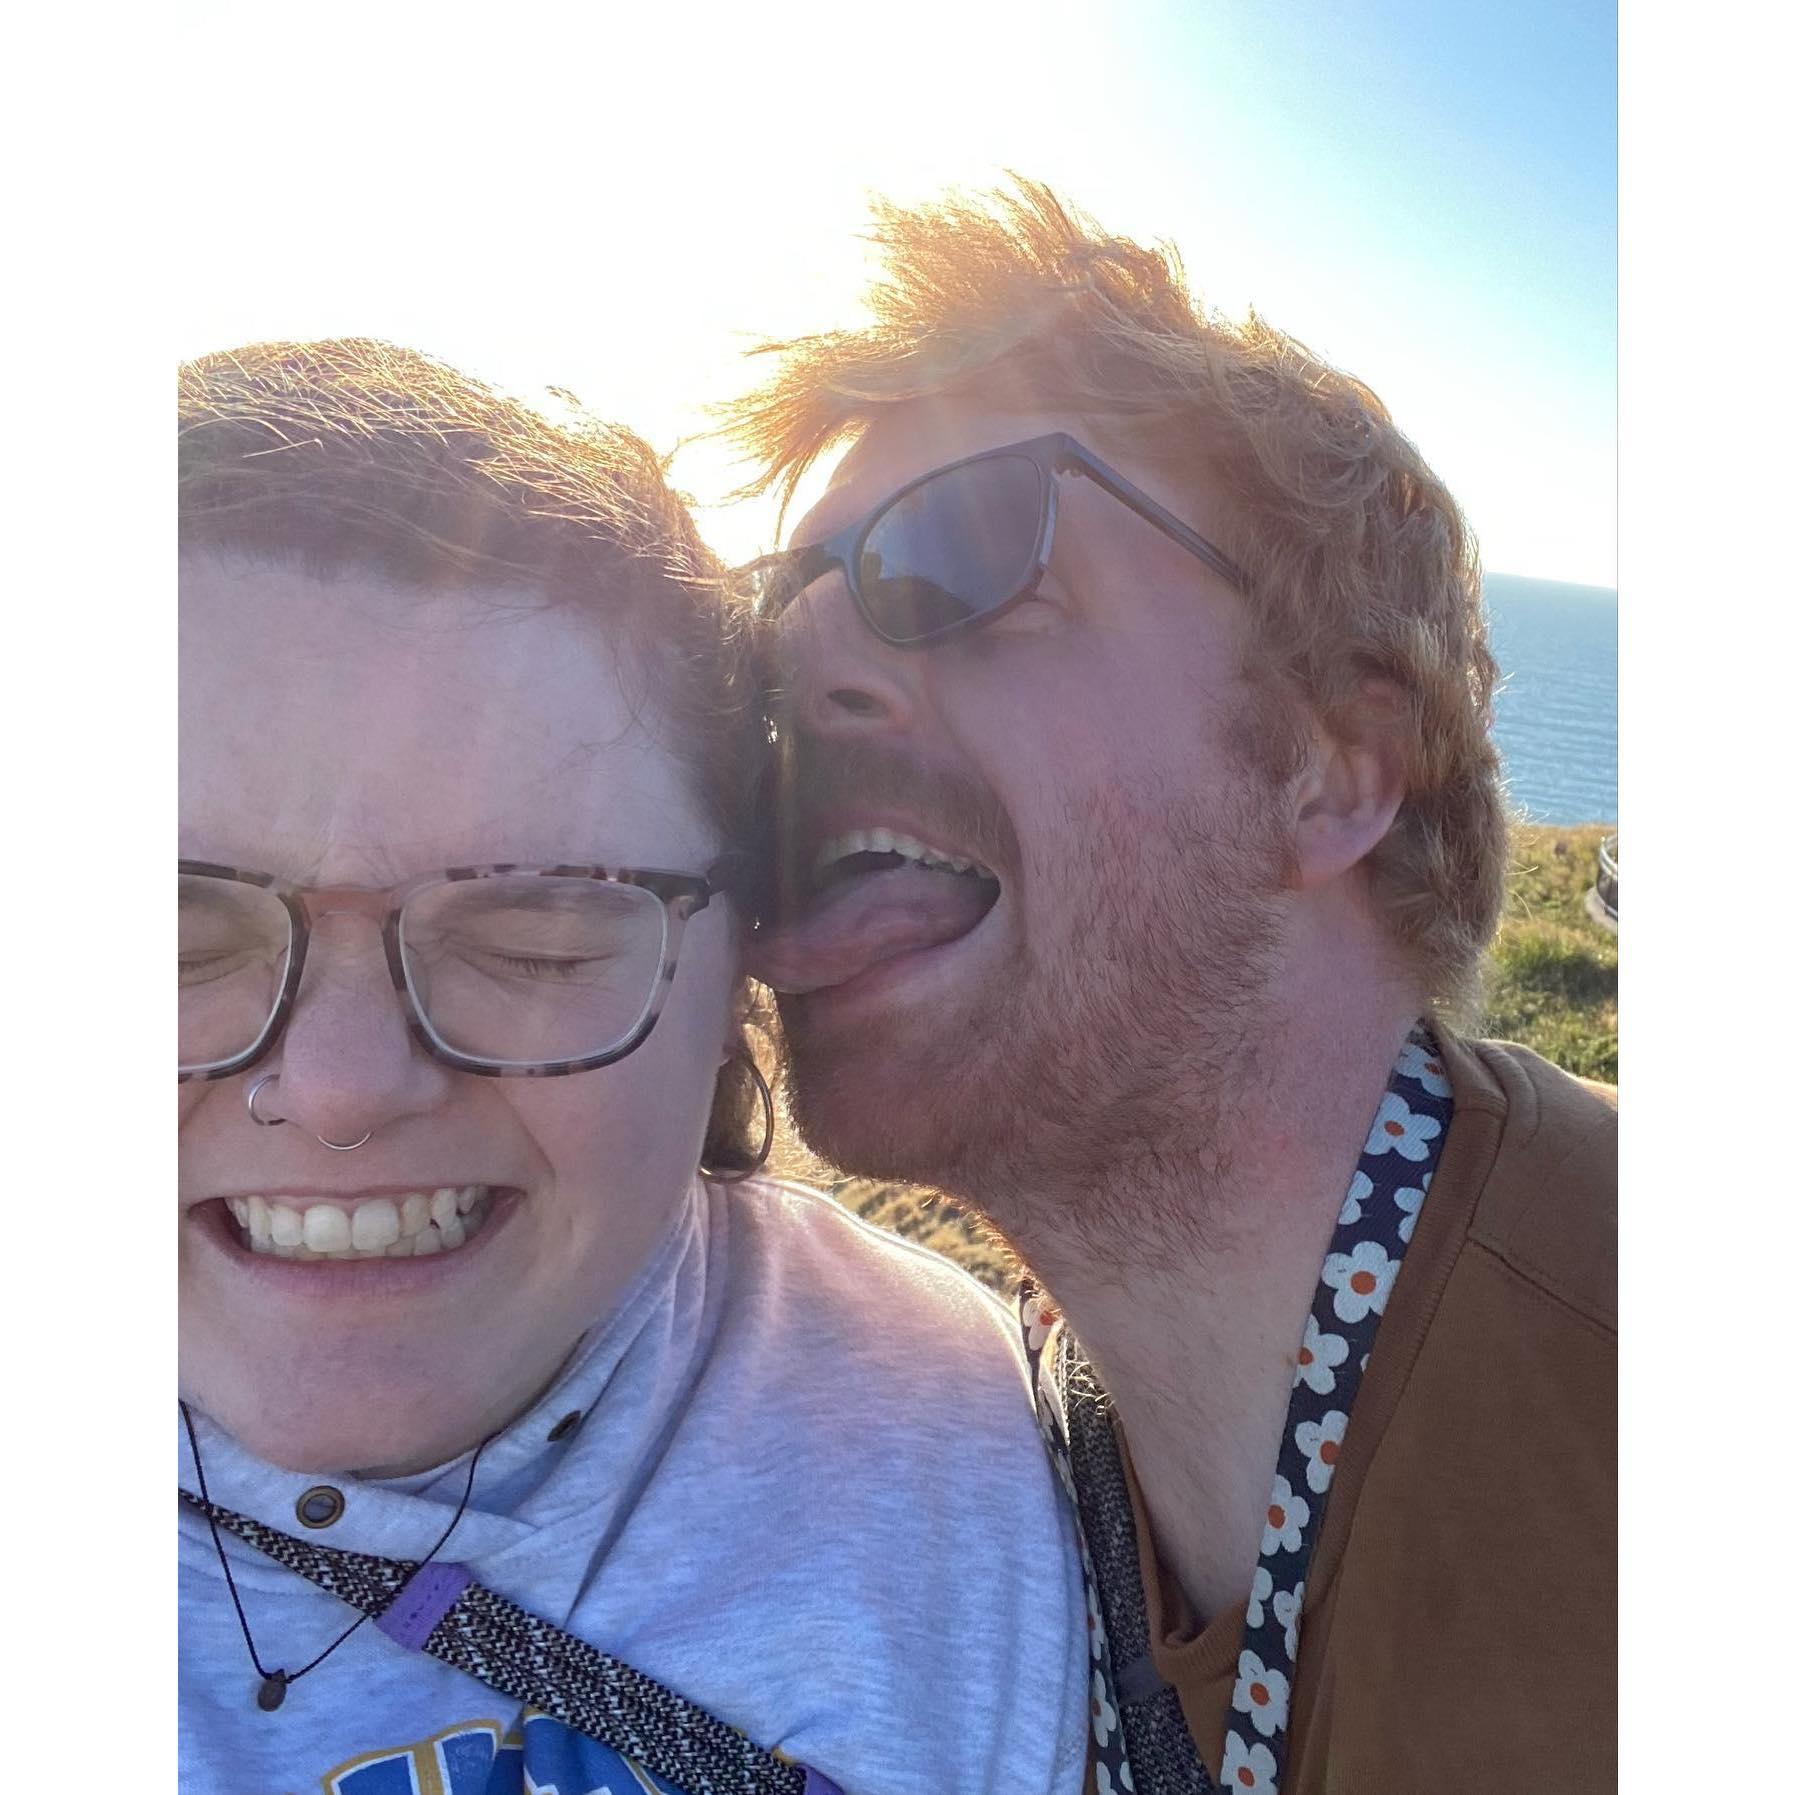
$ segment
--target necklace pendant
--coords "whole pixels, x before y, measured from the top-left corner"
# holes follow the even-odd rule
[[[264,1677],[257,1694],[257,1705],[263,1712],[273,1712],[281,1707],[285,1698],[289,1679],[283,1670],[277,1670]]]

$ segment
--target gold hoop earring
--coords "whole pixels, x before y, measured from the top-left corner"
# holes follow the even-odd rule
[[[753,1083],[759,1100],[763,1118],[764,1132],[758,1151],[749,1164],[743,1167],[711,1167],[700,1160],[698,1169],[705,1178],[718,1183],[731,1183],[743,1181],[756,1175],[766,1164],[774,1141],[775,1127],[774,1103],[769,1085],[751,1055],[742,1053],[731,1056],[726,1066],[744,1066]]]

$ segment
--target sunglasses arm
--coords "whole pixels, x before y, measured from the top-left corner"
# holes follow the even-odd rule
[[[1155,526],[1196,557],[1243,595],[1246,590],[1245,575],[1229,557],[1115,470],[1070,439],[1057,464],[1059,471],[1087,477]]]

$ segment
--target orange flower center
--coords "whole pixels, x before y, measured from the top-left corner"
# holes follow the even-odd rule
[[[1349,1282],[1352,1290],[1362,1296],[1367,1296],[1375,1292],[1377,1280],[1373,1274],[1363,1269],[1354,1273]]]
[[[1384,1123],[1385,1132],[1392,1137],[1400,1137],[1406,1132],[1401,1124],[1392,1119]]]
[[[1270,1702],[1270,1691],[1263,1683],[1256,1682],[1250,1686],[1249,1695],[1255,1705],[1264,1706]]]
[[[1339,1448],[1339,1443],[1331,1439],[1322,1441],[1319,1447],[1317,1456],[1324,1464],[1332,1466],[1338,1458]]]
[[[1275,1530],[1282,1530],[1285,1525],[1286,1517],[1284,1508],[1276,1503],[1268,1508],[1268,1519]]]

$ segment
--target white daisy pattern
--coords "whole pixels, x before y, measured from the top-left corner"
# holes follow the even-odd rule
[[[1039,1294],[1024,1281],[1017,1318],[1032,1375],[1037,1426],[1060,1481],[1067,1492],[1078,1543],[1087,1601],[1088,1641],[1092,1667],[1091,1727],[1092,1765],[1099,1789],[1133,1795],[1134,1786],[1119,1719],[1113,1663],[1103,1616],[1101,1589],[1088,1547],[1065,1427],[1064,1408],[1054,1372],[1060,1354],[1075,1347],[1057,1317],[1044,1335],[1030,1328],[1029,1319],[1040,1320],[1041,1309],[1029,1307],[1029,1299]]]
[[[1349,1252],[1330,1252],[1322,1268],[1322,1284],[1334,1291],[1332,1304],[1335,1320],[1346,1323],[1360,1323],[1370,1310],[1381,1316],[1401,1260],[1392,1258],[1384,1246],[1374,1239],[1360,1239]]]
[[[1403,1218],[1398,1226],[1398,1236],[1401,1242],[1406,1245],[1411,1242],[1416,1221],[1431,1178],[1431,1173],[1417,1187],[1400,1188],[1394,1192],[1394,1201],[1398,1209],[1403,1212]]]
[[[1306,1319],[1303,1343],[1299,1349],[1296,1379],[1318,1395],[1332,1394],[1336,1383],[1335,1367],[1341,1364],[1347,1353],[1347,1343],[1341,1335],[1324,1332],[1315,1314],[1311,1313]]]
[[[1246,1614],[1248,1627],[1257,1627],[1263,1624],[1264,1604],[1272,1596],[1272,1578],[1269,1570],[1263,1563],[1256,1567],[1253,1583],[1249,1593]]]
[[[1334,1408],[1318,1421],[1310,1420],[1299,1423],[1292,1433],[1297,1446],[1306,1459],[1305,1478],[1310,1492],[1320,1494],[1328,1489],[1346,1432],[1347,1418],[1345,1411]]]
[[[1281,1551],[1296,1552],[1303,1546],[1303,1531],[1310,1519],[1310,1506],[1304,1498],[1294,1493],[1289,1482],[1283,1474],[1274,1477],[1273,1489],[1267,1508],[1261,1551],[1264,1558]]]
[[[1087,1619],[1091,1652],[1094,1660],[1101,1660],[1107,1641],[1094,1575],[1087,1570]],[[1086,1561],[1088,1568],[1088,1555]]]
[[[1235,1712],[1245,1714],[1261,1737],[1267,1737],[1287,1727],[1290,1683],[1282,1672],[1265,1664],[1258,1654],[1251,1650],[1243,1650],[1238,1661],[1237,1678],[1231,1704]]]
[[[1371,1195],[1374,1188],[1372,1181],[1361,1169],[1354,1173],[1346,1198],[1338,1219],[1338,1225],[1351,1227],[1363,1219],[1363,1203]]]
[[[1450,1096],[1450,1085],[1444,1062],[1437,1053],[1411,1039],[1404,1047],[1397,1061],[1396,1070],[1399,1075],[1412,1079],[1430,1096],[1437,1098]]]
[[[1040,1353],[1058,1319],[1058,1313],[1043,1293],[1033,1292],[1024,1299],[1021,1309],[1021,1319],[1025,1334],[1027,1352],[1031,1355]]]
[[[1442,1124],[1436,1118],[1414,1109],[1394,1090],[1385,1094],[1375,1118],[1364,1150],[1367,1158],[1393,1152],[1410,1161],[1420,1162],[1430,1158],[1430,1144],[1441,1134]]]
[[[1309,1561],[1320,1534],[1336,1471],[1347,1448],[1349,1417],[1420,1206],[1451,1119],[1451,1091],[1432,1088],[1445,1077],[1434,1042],[1417,1030],[1381,1104],[1346,1197],[1305,1327],[1262,1545],[1237,1666],[1235,1710],[1225,1736],[1221,1787],[1260,1795],[1279,1786],[1287,1752],[1289,1703],[1294,1690]],[[1273,1527],[1274,1511],[1283,1515],[1284,1525]],[[1256,1686],[1268,1699],[1254,1700]]]
[[[1305,1586],[1300,1580],[1292,1589],[1274,1592],[1272,1603],[1274,1615],[1284,1629],[1284,1643],[1287,1657],[1293,1664],[1297,1654],[1299,1630]]]
[[[1238,1734],[1232,1731],[1227,1735],[1221,1779],[1222,1788],[1248,1795],[1277,1795],[1279,1764],[1272,1751],[1260,1743],[1249,1744]]]
[[[1111,1734],[1117,1723],[1117,1712],[1109,1697],[1105,1679],[1100,1669],[1092,1671],[1092,1726],[1094,1739],[1100,1747],[1108,1743]]]
[[[1453,1115],[1450,1082],[1436,1043],[1424,1027],[1416,1028],[1398,1061],[1342,1204],[1299,1349],[1286,1423],[1245,1617],[1219,1787],[1248,1795],[1274,1795],[1283,1779],[1310,1558],[1321,1535],[1333,1481],[1348,1449],[1348,1421],[1382,1319]],[[1123,1712],[1116,1694],[1113,1657],[1103,1626],[1105,1604],[1121,1626],[1123,1613],[1139,1616],[1143,1602],[1132,1544],[1104,1562],[1119,1591],[1092,1601],[1092,1766],[1100,1795],[1133,1795],[1127,1747],[1134,1709]],[[1057,1393],[1047,1369],[1056,1354],[1076,1347],[1050,1310],[1036,1308],[1022,1324],[1037,1388],[1037,1417],[1058,1470],[1078,1501]],[[1088,1584],[1096,1589],[1080,1513],[1078,1529]],[[1200,1766],[1193,1766],[1195,1791],[1212,1787]]]

